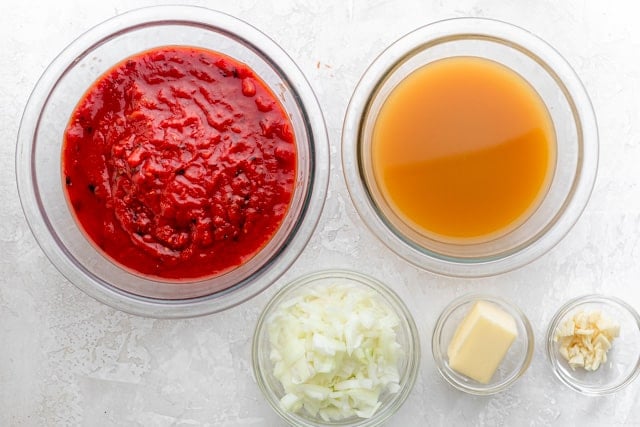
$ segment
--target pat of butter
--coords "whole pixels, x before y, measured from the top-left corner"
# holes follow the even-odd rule
[[[516,323],[511,315],[490,302],[478,300],[456,329],[454,336],[448,347],[449,366],[458,373],[465,375],[481,383],[488,384],[518,334]]]

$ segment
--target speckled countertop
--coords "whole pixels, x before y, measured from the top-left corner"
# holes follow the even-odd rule
[[[612,397],[590,398],[571,392],[553,377],[543,353],[543,332],[554,311],[570,297],[595,291],[620,296],[640,310],[640,58],[639,2],[631,1],[472,0],[444,1],[269,1],[259,0],[190,2],[227,12],[256,26],[282,46],[306,74],[324,110],[331,146],[331,173],[328,197],[317,230],[300,258],[278,283],[257,297],[223,313],[190,320],[156,320],[127,315],[96,302],[67,282],[52,266],[34,240],[22,215],[15,184],[14,156],[19,120],[30,92],[49,61],[73,39],[92,26],[129,9],[158,3],[154,1],[8,0],[0,10],[0,195],[0,426],[78,425],[213,426],[278,426],[283,424],[262,397],[250,371],[250,340],[259,312],[278,286],[295,277],[320,268],[341,267],[356,269],[389,283],[407,302],[420,329],[423,351],[419,379],[408,401],[387,425],[394,426],[450,425],[565,425],[640,424],[640,380]],[[363,70],[383,48],[408,31],[438,19],[463,16],[479,16],[501,19],[526,28],[552,44],[575,68],[590,94],[599,122],[601,147],[599,175],[588,208],[568,236],[547,255],[516,271],[491,278],[470,280],[445,278],[421,271],[393,255],[364,227],[349,199],[340,166],[340,129],[348,100]],[[438,312],[455,296],[478,290],[499,295],[519,305],[531,319],[537,339],[534,361],[524,377],[507,392],[488,398],[470,397],[449,387],[434,369],[429,338]]]

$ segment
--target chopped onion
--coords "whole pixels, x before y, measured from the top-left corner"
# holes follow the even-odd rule
[[[383,392],[394,393],[399,391],[398,359],[401,353],[395,330],[399,324],[399,319],[389,306],[381,300],[375,291],[349,282],[339,282],[326,287],[313,288],[282,303],[269,318],[267,328],[271,348],[270,359],[273,364],[273,374],[282,383],[285,393],[280,402],[282,408],[291,412],[297,412],[303,409],[312,416],[318,416],[326,421],[339,420],[355,416],[370,419],[381,405],[380,397]]]

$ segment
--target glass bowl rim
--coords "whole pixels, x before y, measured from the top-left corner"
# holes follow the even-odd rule
[[[486,18],[466,17],[437,21],[418,28],[404,35],[385,48],[371,63],[358,81],[346,110],[342,132],[342,171],[350,197],[358,214],[371,232],[386,246],[396,254],[417,267],[441,275],[453,277],[485,277],[505,273],[523,266],[542,256],[559,243],[575,224],[586,207],[595,183],[598,167],[598,132],[596,119],[592,104],[584,86],[577,74],[563,56],[552,46],[534,34],[520,27],[500,20]],[[362,122],[367,113],[368,106],[375,96],[379,85],[395,72],[397,67],[417,52],[429,48],[439,40],[471,38],[497,40],[524,53],[534,55],[534,59],[543,62],[554,74],[574,109],[573,114],[578,134],[583,139],[574,184],[561,209],[550,221],[539,236],[513,249],[493,256],[470,258],[443,255],[421,247],[396,233],[387,223],[371,198],[360,172],[359,142]]]
[[[253,375],[263,395],[271,407],[283,420],[292,425],[315,427],[323,425],[370,427],[382,424],[395,414],[404,403],[410,394],[416,382],[420,368],[421,350],[419,333],[414,318],[406,304],[392,288],[376,278],[356,271],[338,268],[316,270],[302,275],[281,286],[263,308],[256,323],[252,340],[251,358]],[[342,423],[338,421],[327,423],[317,423],[302,415],[289,413],[281,408],[273,390],[268,387],[260,362],[259,356],[261,344],[268,345],[267,341],[263,339],[268,318],[275,308],[294,292],[306,286],[312,286],[315,282],[332,278],[345,278],[374,290],[381,298],[397,314],[401,321],[401,327],[407,335],[410,348],[406,358],[406,374],[400,377],[406,381],[400,383],[401,389],[395,394],[386,408],[380,408],[370,419],[358,418],[351,423]]]
[[[442,311],[437,319],[432,332],[432,355],[437,369],[439,373],[450,385],[459,390],[472,395],[485,396],[496,394],[506,390],[512,386],[515,382],[523,376],[530,366],[532,361],[535,349],[535,336],[529,319],[519,307],[503,298],[483,293],[468,293],[452,300]],[[465,305],[480,300],[490,302],[502,307],[506,307],[517,314],[517,322],[521,323],[526,333],[526,342],[527,346],[524,359],[518,368],[508,379],[491,386],[485,386],[473,387],[462,383],[456,380],[449,372],[451,368],[446,367],[445,361],[440,354],[442,348],[440,344],[441,335],[445,324],[453,312]]]
[[[185,318],[205,315],[225,310],[248,300],[275,282],[300,255],[318,223],[325,202],[329,177],[329,146],[325,122],[319,103],[310,84],[296,63],[274,40],[247,22],[220,11],[199,6],[185,5],[160,5],[132,9],[103,21],[84,32],[67,45],[44,70],[34,87],[25,106],[17,135],[15,163],[16,181],[22,209],[30,229],[38,244],[54,267],[69,281],[84,292],[102,303],[131,314],[157,318]],[[89,276],[74,265],[67,250],[51,233],[48,222],[43,217],[35,187],[35,166],[33,162],[34,141],[43,108],[48,102],[54,87],[67,70],[75,65],[75,60],[122,33],[139,28],[181,23],[200,27],[205,31],[215,31],[227,37],[234,37],[250,48],[260,53],[268,64],[290,84],[299,102],[300,110],[309,133],[309,180],[304,208],[286,243],[273,258],[254,273],[228,289],[199,297],[171,300],[141,296],[120,289]]]
[[[628,375],[615,384],[607,387],[583,387],[576,383],[559,368],[559,361],[554,350],[554,344],[553,337],[555,331],[564,317],[572,311],[583,304],[596,303],[601,303],[615,305],[624,310],[629,316],[635,320],[638,334],[640,334],[640,316],[633,306],[620,298],[615,296],[596,293],[591,293],[573,298],[560,306],[551,319],[546,332],[545,347],[547,359],[556,378],[562,383],[571,389],[584,395],[591,396],[598,396],[612,394],[622,389],[633,382],[640,374],[640,349],[638,349],[638,355],[635,366]]]

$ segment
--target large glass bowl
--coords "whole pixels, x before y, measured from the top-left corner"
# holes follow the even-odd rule
[[[545,253],[561,240],[574,224],[587,204],[596,176],[598,157],[598,138],[596,120],[589,98],[577,75],[557,51],[531,33],[509,24],[488,19],[462,18],[438,22],[415,30],[391,45],[371,64],[356,87],[345,116],[342,138],[342,157],[343,169],[349,192],[357,210],[367,225],[386,246],[411,263],[430,271],[450,276],[473,277],[493,275],[522,266]],[[519,226],[497,237],[480,241],[444,241],[417,230],[400,217],[385,198],[374,176],[371,143],[373,130],[379,111],[389,95],[399,83],[414,71],[432,62],[451,57],[477,57],[494,61],[516,72],[535,89],[543,101],[551,117],[556,137],[556,161],[553,175],[545,195],[536,208]]]
[[[328,142],[323,117],[314,93],[302,73],[289,56],[273,41],[252,26],[228,15],[204,8],[184,6],[161,6],[141,9],[120,15],[93,28],[71,43],[48,67],[34,89],[25,109],[18,136],[16,162],[18,188],[24,212],[32,231],[45,254],[67,279],[91,296],[118,309],[136,314],[157,317],[188,317],[220,311],[248,299],[275,281],[294,261],[305,246],[315,227],[323,206],[328,182],[329,160]],[[95,80],[114,65],[134,54],[153,48],[169,45],[193,46],[220,52],[246,64],[255,71],[279,98],[291,120],[297,146],[297,181],[289,210],[276,234],[256,256],[230,272],[211,279],[179,283],[166,282],[134,274],[111,262],[92,245],[77,225],[65,199],[61,175],[61,146],[66,125],[77,102]]]

